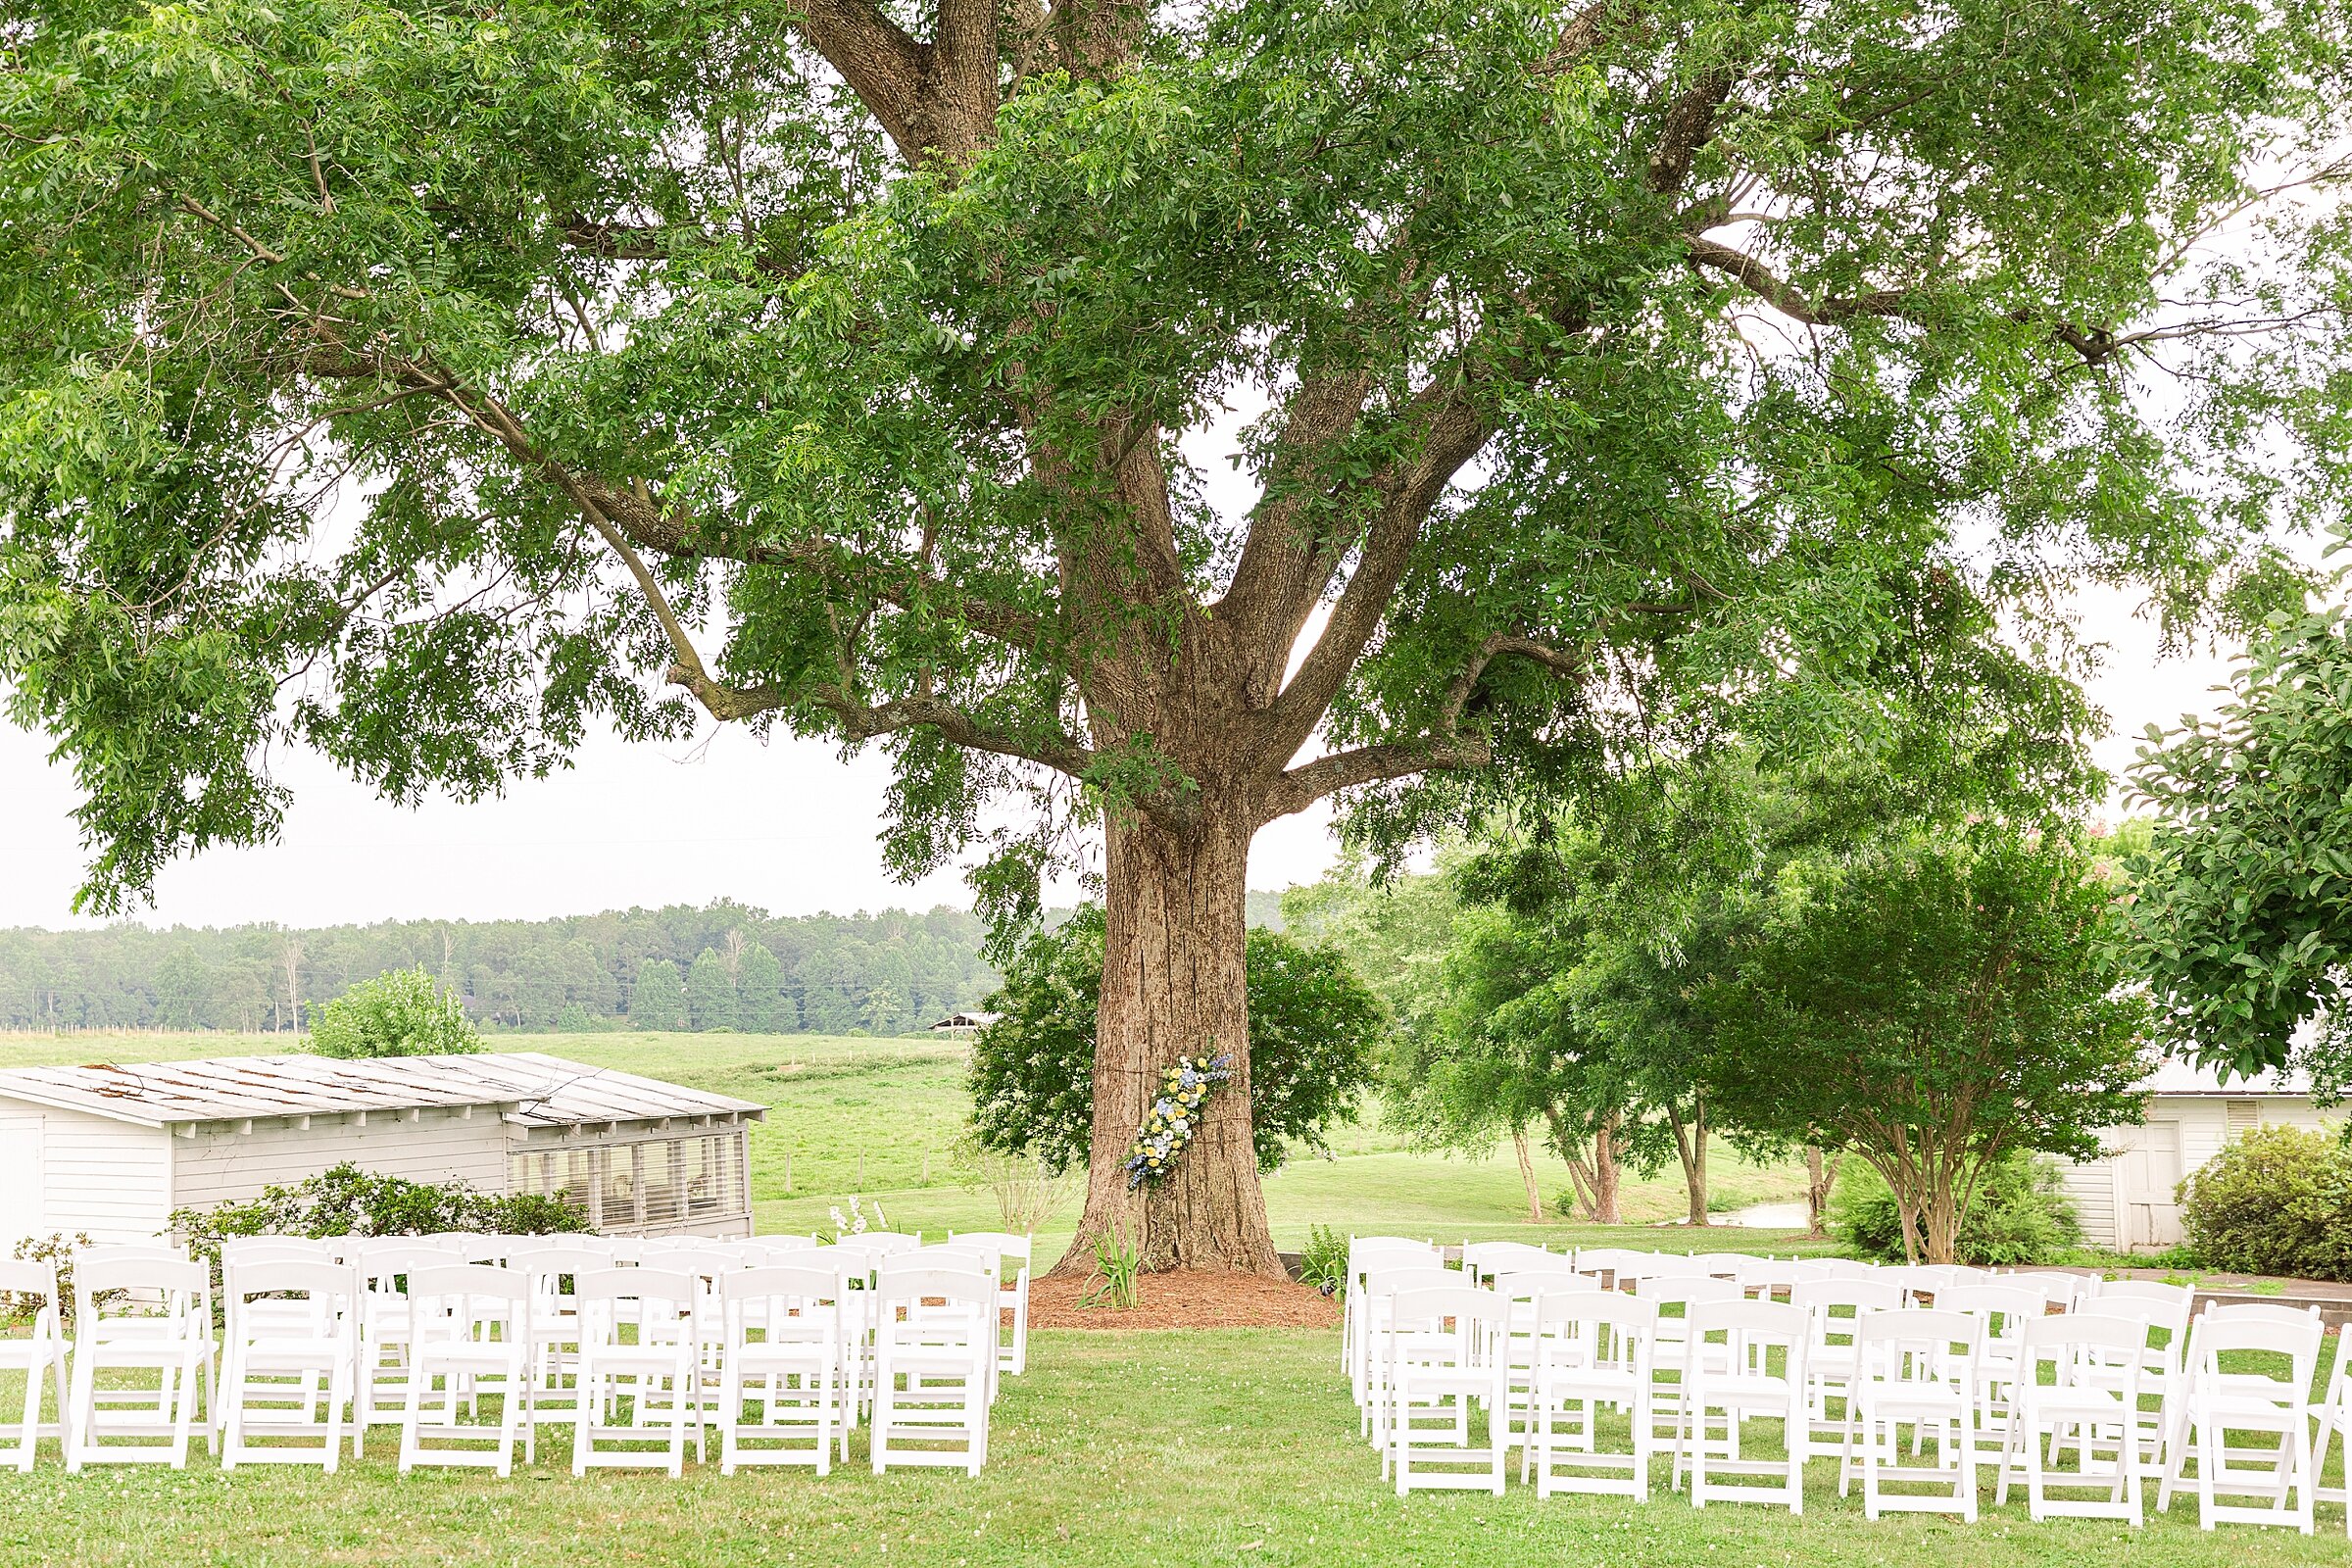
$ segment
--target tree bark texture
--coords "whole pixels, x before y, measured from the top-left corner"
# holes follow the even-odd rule
[[[1284,1277],[1266,1218],[1252,1134],[1245,957],[1245,887],[1250,828],[1245,819],[1204,810],[1198,825],[1180,832],[1139,816],[1111,822],[1106,832],[1104,959],[1093,1078],[1094,1111],[1086,1206],[1072,1245],[1054,1272],[1083,1276],[1093,1268],[1097,1239],[1121,1236],[1138,1249],[1148,1269],[1215,1269]],[[1209,1094],[1200,1125],[1167,1173],[1130,1189],[1125,1169],[1129,1150],[1162,1088],[1162,1073],[1181,1056],[1226,1054],[1231,1077]]]
[[[1704,1229],[1711,1224],[1708,1207],[1706,1157],[1707,1124],[1703,1099],[1693,1095],[1689,1116],[1670,1103],[1668,1114],[1688,1191],[1687,1224]]]
[[[1545,1215],[1536,1170],[1533,1162],[1530,1140],[1524,1128],[1514,1128],[1511,1135],[1528,1209],[1527,1224],[1542,1224],[1545,1222]]]
[[[1808,1145],[1805,1151],[1807,1174],[1808,1238],[1821,1238],[1828,1234],[1827,1211],[1835,1187],[1842,1154],[1830,1155],[1818,1145]]]

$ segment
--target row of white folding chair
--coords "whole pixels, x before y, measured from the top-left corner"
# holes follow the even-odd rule
[[[596,1466],[658,1463],[678,1474],[689,1431],[700,1454],[710,1404],[701,1351],[715,1339],[719,1346],[715,1410],[726,1473],[743,1463],[810,1463],[825,1473],[838,1421],[844,1302],[867,1295],[878,1310],[874,1465],[954,1462],[976,1472],[986,1456],[987,1406],[995,1389],[997,1280],[966,1251],[885,1261],[864,1293],[849,1290],[830,1263],[719,1269],[712,1281],[686,1267],[591,1268],[574,1275],[574,1472]],[[486,1465],[510,1474],[517,1446],[527,1461],[535,1452],[534,1325],[545,1323],[532,1275],[488,1265],[437,1264],[386,1257],[384,1266],[405,1266],[412,1316],[402,1413],[401,1470],[423,1464]],[[323,1426],[329,1470],[336,1423],[355,1348],[347,1328],[359,1315],[331,1303],[360,1290],[359,1272],[322,1264],[260,1264],[240,1276],[251,1293],[313,1290],[315,1333],[301,1344],[232,1330],[239,1378],[231,1400],[232,1449],[239,1457],[320,1458],[318,1449],[255,1451],[239,1436],[253,1408],[268,1408],[276,1436],[296,1425],[279,1406],[309,1397],[281,1381],[288,1375],[334,1374]],[[462,1420],[461,1390],[503,1395],[496,1436]],[[681,1248],[666,1256],[693,1265],[696,1255]]]
[[[2151,1342],[2180,1298],[2132,1291],[2055,1316],[2033,1283],[1948,1287],[1946,1308],[1905,1307],[1892,1281],[1806,1290],[1793,1304],[1810,1367],[1790,1372],[1818,1418],[1825,1385],[1843,1398],[1841,1490],[1860,1477],[1867,1510],[1936,1507],[1974,1518],[1979,1466],[1993,1463],[2004,1502],[2012,1480],[2024,1481],[2035,1519],[2063,1513],[2140,1520],[2145,1458],[2143,1394],[2163,1391],[2169,1349]],[[1511,1409],[1514,1363],[1534,1362],[1525,1422],[1540,1489],[1568,1484],[1555,1468],[1604,1462],[1633,1472],[1592,1490],[1634,1489],[1655,1435],[1659,1348],[1679,1344],[1685,1408],[1674,1421],[1679,1454],[1687,1444],[1698,1494],[1721,1400],[1711,1384],[1769,1408],[1789,1386],[1753,1359],[1716,1352],[1709,1325],[1731,1303],[1690,1282],[1658,1286],[1635,1305],[1556,1278],[1526,1287],[1506,1276],[1496,1284],[1504,1342],[1522,1298],[1537,1308],[1532,1350],[1498,1356],[1492,1372],[1496,1412]],[[2198,1486],[2201,1520],[2297,1524],[2306,1531],[2328,1438],[2352,1433],[2352,1336],[2340,1343],[2314,1447],[2304,1399],[2321,1338],[2316,1315],[2304,1309],[2222,1307],[2199,1320],[2185,1393],[2162,1401],[2173,1425],[2160,1507],[2177,1486]],[[1637,1453],[1592,1459],[1594,1397],[1633,1409]],[[1388,1428],[1390,1445],[1422,1449],[1413,1433],[1427,1424],[1405,1392]],[[2275,1373],[2225,1370],[2223,1356],[2259,1348],[2287,1363]],[[1898,1437],[1905,1426],[1936,1443],[1932,1465],[1902,1464]],[[1592,1323],[1586,1349],[1564,1349],[1559,1323]],[[1890,1482],[1933,1482],[1941,1495],[1886,1492]],[[2052,1467],[2069,1436],[2080,1458],[2072,1471]],[[1682,1325],[1657,1314],[1660,1300],[1687,1305]],[[1997,1424],[1984,1382],[2006,1385]],[[1727,1410],[1723,1453],[1737,1456],[1736,1423]],[[1806,1443],[1818,1424],[1798,1416],[1792,1444]],[[2259,1508],[2220,1500],[2235,1494],[2268,1498]],[[2230,1434],[2262,1435],[2262,1445],[2231,1445]],[[1562,1461],[1561,1438],[1586,1457]],[[2053,1491],[2100,1493],[2096,1497],[2053,1497]],[[1516,1417],[1493,1428],[1503,1445]],[[1575,1392],[1583,1414],[1559,1402]],[[1457,1454],[1485,1467],[1490,1454]],[[1410,1477],[1411,1458],[1390,1462]]]

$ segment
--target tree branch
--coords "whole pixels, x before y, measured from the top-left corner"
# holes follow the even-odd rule
[[[909,164],[919,161],[921,149],[914,132],[928,50],[867,0],[800,0],[800,28],[808,41],[824,56],[873,115]]]
[[[851,739],[859,741],[922,725],[933,728],[955,744],[974,750],[1035,762],[1075,777],[1082,777],[1094,761],[1094,753],[1075,739],[1058,731],[1031,739],[1013,735],[987,726],[956,706],[935,697],[918,696],[867,706],[840,686],[828,686],[811,693],[814,700],[834,713]]]
[[[1785,316],[1807,325],[1826,326],[1860,318],[1909,318],[1906,308],[1907,295],[1898,291],[1877,291],[1850,299],[1810,300],[1795,285],[1777,275],[1760,260],[1731,246],[1696,235],[1688,241],[1690,262],[1695,267],[1711,268],[1731,275]]]
[[[1285,771],[1269,794],[1262,820],[1294,812],[1340,790],[1437,768],[1484,767],[1493,761],[1493,745],[1484,735],[1461,735],[1458,723],[1484,672],[1497,657],[1526,658],[1568,679],[1583,675],[1589,661],[1582,651],[1559,648],[1520,634],[1496,633],[1488,636],[1460,672],[1449,682],[1434,733],[1406,741],[1377,744],[1328,756]]]

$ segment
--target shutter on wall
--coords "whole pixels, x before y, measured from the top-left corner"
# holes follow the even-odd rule
[[[2233,1137],[2261,1126],[2260,1102],[2252,1100],[2232,1100],[2226,1103],[2227,1128],[2230,1135]]]

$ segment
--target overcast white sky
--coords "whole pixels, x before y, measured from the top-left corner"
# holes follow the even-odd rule
[[[476,807],[435,801],[413,812],[386,806],[314,758],[295,759],[283,774],[296,793],[281,843],[253,851],[218,851],[167,870],[148,922],[203,925],[264,920],[306,926],[392,917],[536,917],[729,897],[787,914],[966,903],[968,894],[953,872],[909,888],[885,876],[875,839],[887,766],[878,750],[846,764],[825,745],[781,739],[763,747],[739,731],[721,730],[703,746],[666,750],[601,739],[585,748],[572,770]],[[77,800],[69,771],[47,762],[45,741],[0,723],[0,926],[76,924],[69,907],[84,859],[71,812]],[[2107,673],[2092,690],[2115,723],[2099,759],[2112,769],[2128,762],[2143,726],[2206,709],[2227,665],[2217,657],[2158,662],[2154,635],[2121,596],[2103,595],[2084,605],[2083,631],[2114,646]],[[1313,880],[1334,854],[1327,811],[1277,822],[1256,840],[1250,881],[1261,889]]]

